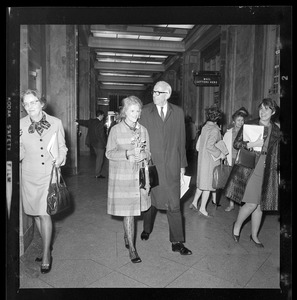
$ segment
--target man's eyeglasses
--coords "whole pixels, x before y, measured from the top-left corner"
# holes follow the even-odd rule
[[[151,95],[156,94],[156,96],[160,96],[159,95],[164,93],[168,93],[169,92],[155,91],[150,92],[153,94]]]
[[[28,107],[35,106],[39,101],[40,100],[36,100],[26,103],[24,101],[23,106],[23,107],[27,108]]]

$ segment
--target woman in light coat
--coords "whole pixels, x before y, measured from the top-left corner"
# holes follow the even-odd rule
[[[47,214],[46,210],[47,206],[47,196],[53,162],[58,167],[63,166],[66,161],[66,155],[68,150],[65,144],[65,136],[63,126],[61,120],[55,117],[49,115],[43,111],[46,105],[46,100],[40,96],[38,91],[29,89],[24,92],[21,97],[22,104],[28,115],[20,120],[20,150],[21,172],[21,186],[22,200],[24,211],[27,215],[33,216],[43,242],[43,254],[42,258],[36,258],[36,261],[42,261],[41,268],[41,273],[47,273],[51,270],[52,260],[51,251],[52,225],[51,216]],[[52,137],[56,133],[59,156],[53,159],[47,150],[47,147]]]
[[[243,107],[238,110],[232,115],[232,122],[233,126],[227,130],[223,137],[223,141],[224,141],[228,150],[227,159],[229,166],[233,166],[238,150],[233,147],[233,143],[237,135],[240,128],[241,128],[245,121],[245,119],[248,115],[248,113],[244,107]],[[227,212],[234,210],[234,201],[230,200],[229,206],[224,210]]]
[[[206,110],[206,117],[207,121],[203,127],[201,133],[197,142],[196,149],[198,151],[197,174],[196,190],[193,201],[190,205],[190,208],[196,211],[198,211],[201,216],[209,217],[206,206],[211,191],[213,195],[213,203],[216,204],[216,197],[215,190],[212,186],[213,175],[213,171],[216,166],[220,164],[220,159],[224,159],[227,152],[223,153],[216,145],[222,138],[219,126],[217,124],[218,121],[220,121],[223,115],[222,111],[215,105],[214,105]],[[201,195],[202,195],[200,208],[199,212],[197,207],[197,203]]]
[[[125,245],[129,252],[130,258],[133,263],[139,263],[141,260],[135,248],[134,237],[134,216],[140,216],[142,211],[148,210],[151,205],[151,199],[149,193],[150,189],[148,177],[148,172],[146,169],[146,185],[140,189],[139,174],[139,168],[147,165],[150,158],[150,146],[148,133],[145,127],[139,124],[138,120],[141,114],[142,104],[141,100],[134,96],[129,96],[123,100],[122,117],[122,121],[112,127],[109,134],[106,150],[106,156],[109,160],[108,200],[107,207],[107,213],[116,216],[123,216],[124,235]]]

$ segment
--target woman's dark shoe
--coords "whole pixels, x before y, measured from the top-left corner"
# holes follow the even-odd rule
[[[130,251],[130,258],[132,263],[138,263],[142,262],[142,261],[138,255],[137,251],[135,249],[134,251]]]
[[[128,250],[129,248],[129,244],[128,239],[125,235],[124,238],[125,246]]]
[[[264,248],[264,245],[261,243],[257,243],[252,237],[252,235],[250,235],[250,240],[254,242],[252,243],[254,243],[256,247],[260,248]]]
[[[149,236],[150,234],[144,231],[141,233],[141,240],[148,240],[149,238]]]
[[[53,259],[51,255],[50,259],[50,263],[48,264],[42,264],[41,267],[41,273],[44,274],[49,273],[51,271],[52,263]]]
[[[232,228],[232,236],[234,240],[234,241],[238,243],[239,241],[240,235],[235,235],[234,233],[234,229],[235,223],[234,221]]]

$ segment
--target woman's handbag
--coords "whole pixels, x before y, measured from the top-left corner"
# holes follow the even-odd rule
[[[212,187],[215,189],[222,189],[224,188],[232,169],[232,166],[229,165],[227,160],[225,159],[226,160],[221,160],[220,165],[216,166],[213,171],[213,176]],[[225,161],[226,163],[223,162]]]
[[[248,168],[253,169],[255,168],[256,160],[256,153],[252,151],[250,151],[244,148],[240,148],[238,152],[235,160],[235,164]]]
[[[159,185],[159,181],[157,169],[155,165],[154,166],[152,160],[150,160],[147,166],[148,167],[141,167],[139,170],[139,176],[140,188],[141,188],[145,189],[146,183],[145,168],[149,169],[148,170],[149,180],[150,189],[149,192],[150,194],[151,189]]]
[[[61,173],[59,168],[54,165],[53,165],[51,173],[51,176],[48,190],[47,203],[47,213],[50,215],[55,215],[70,208],[70,195],[67,187]],[[56,179],[56,183],[52,183],[53,175],[55,170]],[[60,176],[63,182],[59,182],[58,171]]]

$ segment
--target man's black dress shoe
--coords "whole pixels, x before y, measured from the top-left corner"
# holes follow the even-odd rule
[[[95,178],[105,178],[105,176],[101,175],[97,176],[99,175],[95,176]]]
[[[172,251],[175,252],[180,252],[181,255],[191,255],[192,253],[192,251],[187,248],[182,244],[184,243],[179,242],[177,243],[172,243]]]
[[[148,240],[149,238],[149,236],[150,234],[144,231],[141,233],[141,240]]]
[[[53,259],[51,255],[50,259],[50,263],[48,264],[42,264],[40,270],[41,268],[41,273],[44,274],[49,273],[51,270],[52,265],[52,261]]]

